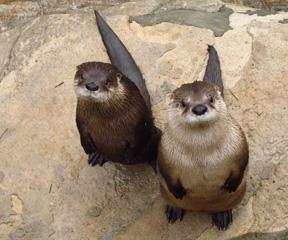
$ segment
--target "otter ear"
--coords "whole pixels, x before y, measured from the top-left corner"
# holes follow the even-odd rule
[[[215,89],[217,93],[218,91],[221,95],[221,91],[219,86],[215,85],[214,86]]]
[[[176,97],[175,89],[171,94],[170,92],[168,96],[170,100],[170,101],[174,101]]]
[[[179,98],[177,96],[177,89],[175,90],[171,93],[168,95],[169,99],[169,105],[171,106],[175,106],[180,104],[174,102],[177,102],[177,98],[179,101]]]
[[[123,75],[120,73],[116,73],[116,77],[117,81],[120,81],[122,79]]]
[[[76,69],[77,71],[80,70],[80,65],[76,66]]]

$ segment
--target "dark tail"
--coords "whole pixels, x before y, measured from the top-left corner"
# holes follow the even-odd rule
[[[146,103],[149,108],[151,107],[150,98],[146,85],[141,72],[139,68],[136,64],[130,53],[118,37],[109,26],[97,11],[94,11],[96,18],[96,22],[103,42],[106,48],[108,55],[113,66],[115,66],[119,70],[135,84],[138,88]]]
[[[205,73],[203,81],[205,81],[214,84],[218,86],[221,92],[222,97],[224,97],[224,88],[222,80],[220,63],[216,49],[212,46],[208,45],[208,49],[209,57],[208,62]]]

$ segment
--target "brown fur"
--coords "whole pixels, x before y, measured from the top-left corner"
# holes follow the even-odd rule
[[[192,211],[209,212],[220,212],[231,209],[240,203],[243,198],[245,194],[246,189],[246,185],[244,182],[236,191],[232,193],[228,193],[224,191],[212,197],[208,195],[204,197],[184,197],[183,200],[176,199],[163,185],[160,186],[160,190],[162,195],[167,202],[171,205],[175,207],[183,209]]]
[[[158,159],[158,170],[160,178],[161,189],[161,193],[168,203],[175,207],[195,211],[216,212],[228,210],[236,206],[242,199],[245,193],[246,179],[245,171],[248,160],[248,147],[245,136],[240,127],[229,114],[219,91],[210,84],[201,82],[202,83],[196,83],[184,85],[175,91],[172,97],[172,103],[169,112],[168,122],[160,143]],[[188,99],[192,99],[192,104],[200,98],[203,103],[207,94],[213,94],[215,101],[209,110],[216,110],[217,116],[213,121],[200,124],[190,125],[180,121],[189,112],[186,108],[181,115],[178,105],[175,109],[175,103]],[[169,190],[168,185],[178,184],[180,183],[187,193],[182,200],[175,197]],[[240,180],[241,182],[236,191],[230,193],[223,188],[229,176]],[[188,109],[190,103],[185,105]]]
[[[92,99],[78,98],[76,116],[77,114],[77,120],[81,128],[87,129],[98,151],[102,153],[109,161],[130,164],[130,162],[125,162],[124,157],[125,150],[127,149],[127,142],[137,146],[137,144],[141,145],[142,138],[146,138],[145,134],[149,136],[152,130],[153,122],[151,110],[147,107],[137,87],[123,75],[115,90],[112,95],[114,96],[103,102],[97,102]],[[105,64],[101,70],[105,74],[115,74],[118,72],[111,65]],[[79,68],[75,78],[84,73],[79,73]],[[143,130],[144,122],[147,129],[145,133]]]

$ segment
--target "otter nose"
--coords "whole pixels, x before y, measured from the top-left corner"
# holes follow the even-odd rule
[[[98,87],[97,84],[93,82],[89,82],[91,83],[88,83],[85,85],[88,90],[93,91],[97,91],[99,89],[99,85]]]
[[[200,104],[196,106],[192,109],[192,112],[197,115],[202,115],[207,111],[207,107],[204,105]]]

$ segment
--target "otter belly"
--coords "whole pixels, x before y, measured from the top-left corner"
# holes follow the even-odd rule
[[[133,123],[125,125],[122,125],[122,121],[109,120],[105,121],[94,121],[89,124],[89,131],[97,149],[106,157],[108,161],[117,162],[125,164],[131,164],[138,163],[132,160],[125,157],[128,148],[136,142],[135,129],[136,128]]]
[[[123,163],[125,158],[124,157],[125,151],[127,148],[127,144],[129,138],[126,133],[125,135],[119,134],[121,133],[113,132],[113,133],[106,128],[103,128],[100,134],[99,131],[93,133],[92,136],[94,142],[98,150],[106,157],[108,161],[116,162],[120,162]],[[109,131],[104,131],[107,130]]]
[[[184,150],[180,151],[176,150],[169,152],[170,161],[169,161],[171,169],[173,169],[173,174],[181,183],[186,192],[186,194],[182,200],[175,198],[173,194],[168,189],[164,178],[160,177],[161,188],[161,192],[164,198],[172,205],[176,207],[188,210],[195,211],[215,212],[224,211],[232,208],[239,204],[244,196],[246,187],[245,180],[245,175],[241,183],[235,192],[230,193],[222,188],[224,185],[226,180],[231,173],[231,166],[233,158],[233,155],[229,153],[229,149],[227,147],[225,156],[222,151],[212,151],[208,154],[203,151],[197,153],[195,150],[193,155],[190,151],[186,152]]]
[[[207,193],[206,195],[188,194],[181,200],[175,198],[173,194],[171,194],[165,185],[161,184],[160,190],[162,195],[167,202],[173,206],[179,208],[192,211],[215,212],[225,211],[233,208],[240,203],[244,196],[246,188],[246,185],[244,181],[238,188],[235,192],[229,193],[219,189],[219,192],[216,194]]]

